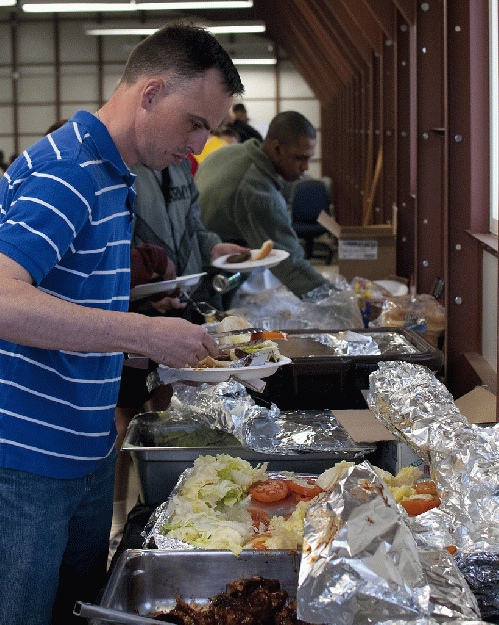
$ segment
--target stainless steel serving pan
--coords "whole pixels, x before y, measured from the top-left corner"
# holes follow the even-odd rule
[[[301,553],[294,551],[246,551],[237,556],[228,551],[170,551],[148,550],[127,550],[122,555],[114,568],[100,602],[102,607],[140,615],[147,616],[156,610],[171,609],[179,597],[205,605],[211,597],[226,590],[226,585],[236,580],[260,575],[267,578],[278,579],[282,587],[292,596],[296,596]],[[101,621],[96,619],[95,625]]]
[[[201,455],[210,455],[225,454],[241,458],[255,465],[264,462],[268,462],[268,471],[292,471],[296,473],[319,474],[341,460],[361,461],[363,457],[363,446],[359,444],[358,449],[324,452],[312,452],[283,455],[258,453],[241,446],[215,447],[178,447],[156,446],[152,444],[155,435],[180,429],[193,430],[196,426],[192,424],[166,423],[156,411],[137,415],[129,425],[122,449],[130,452],[134,460],[139,478],[139,490],[142,503],[152,506],[157,506],[166,500],[181,474],[193,465],[194,460]],[[365,454],[370,452],[375,448],[365,445]]]

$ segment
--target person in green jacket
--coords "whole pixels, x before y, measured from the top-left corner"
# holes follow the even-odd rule
[[[306,117],[294,110],[277,114],[271,122],[266,136],[263,142],[253,139],[228,146],[207,156],[199,166],[195,178],[199,194],[201,217],[207,229],[218,234],[222,240],[229,241],[255,249],[260,248],[264,241],[271,239],[276,248],[289,252],[290,256],[270,271],[294,294],[301,297],[316,288],[329,283],[304,257],[304,251],[293,228],[291,217],[282,190],[283,181],[293,182],[303,176],[315,151],[316,137],[315,129]]]

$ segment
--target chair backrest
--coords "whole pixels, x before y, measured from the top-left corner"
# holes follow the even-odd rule
[[[330,199],[325,183],[321,180],[313,179],[305,179],[297,182],[295,186],[291,202],[292,216],[293,222],[311,223],[315,223],[319,214],[323,210],[329,213]]]

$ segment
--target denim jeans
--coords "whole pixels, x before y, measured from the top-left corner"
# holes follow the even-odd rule
[[[86,621],[71,614],[75,601],[94,602],[105,581],[110,528],[112,516],[113,490],[116,452],[99,464],[95,472],[82,478],[64,480],[45,477],[9,469],[0,469],[0,625],[68,625],[73,622],[81,625]]]

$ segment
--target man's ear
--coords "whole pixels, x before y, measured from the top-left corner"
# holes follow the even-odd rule
[[[151,107],[159,96],[164,95],[166,91],[166,86],[164,80],[161,78],[150,78],[145,85],[142,91],[142,95],[141,102],[142,106],[147,109]]]
[[[268,152],[271,159],[272,160],[278,160],[280,159],[282,150],[281,149],[281,145],[278,139],[272,139],[268,144]]]

